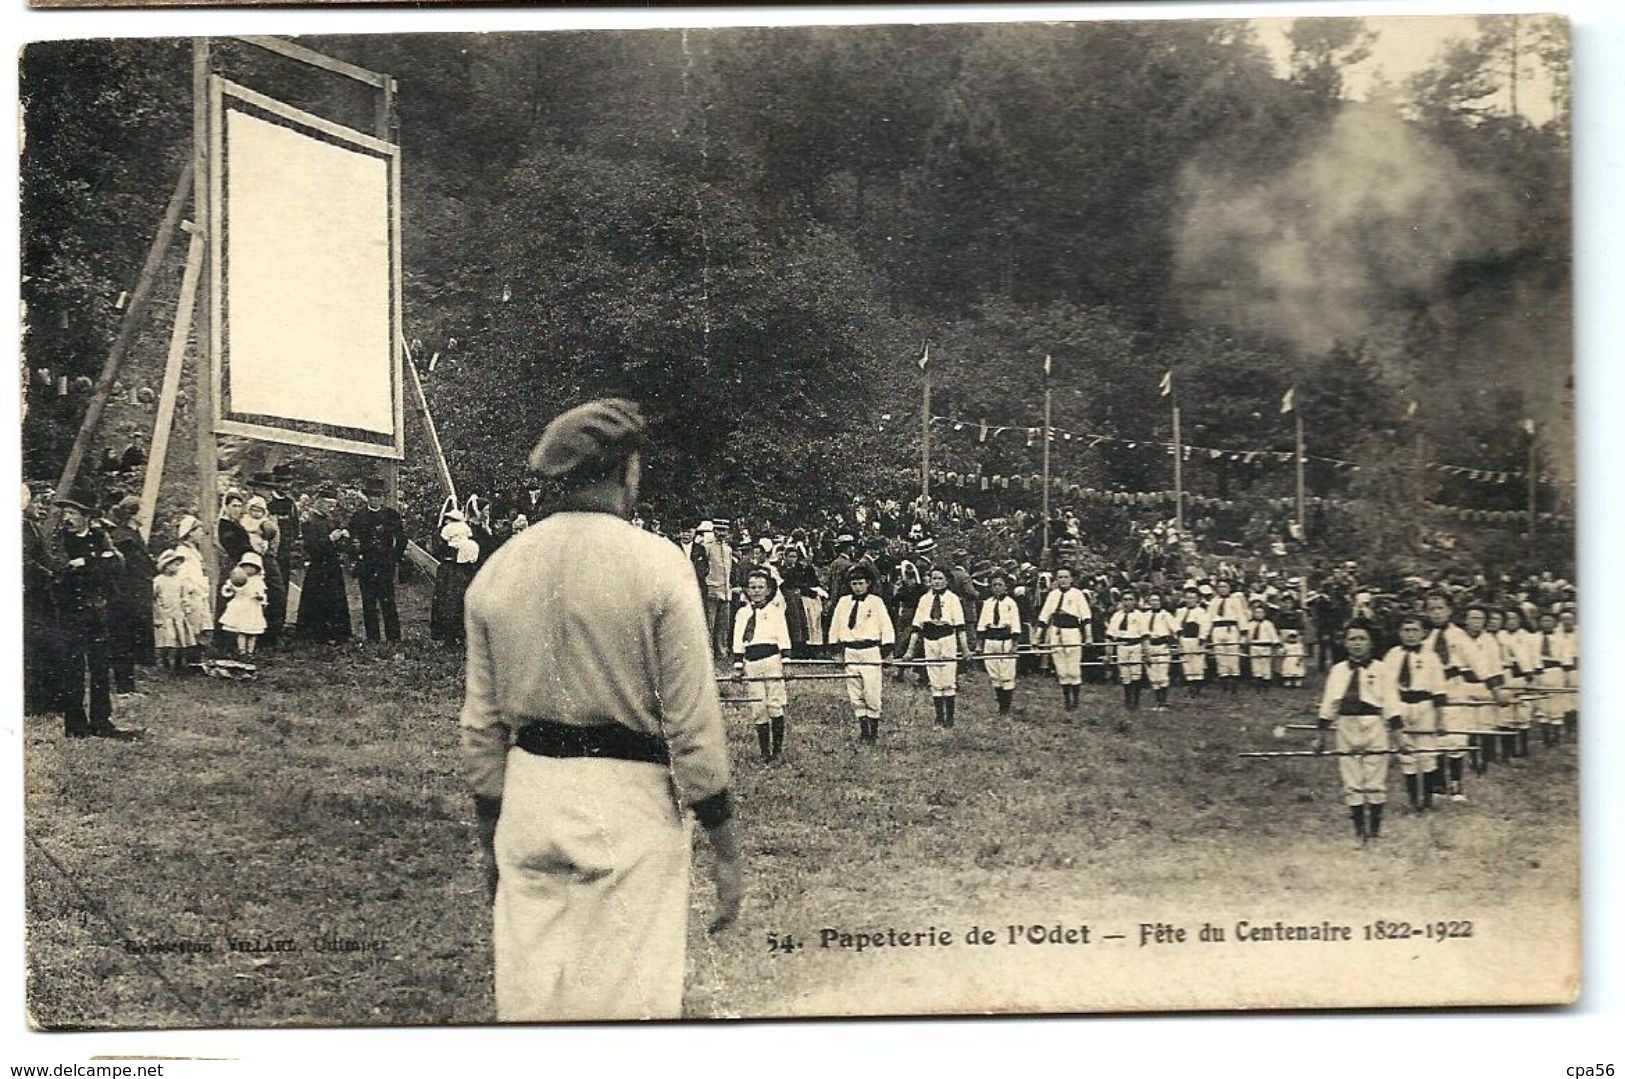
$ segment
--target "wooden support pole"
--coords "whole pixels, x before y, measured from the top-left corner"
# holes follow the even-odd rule
[[[218,450],[215,428],[214,378],[217,359],[214,302],[214,280],[219,270],[213,257],[215,220],[210,161],[212,133],[210,120],[211,100],[210,87],[211,43],[208,37],[193,38],[193,151],[195,222],[202,228],[206,243],[205,268],[198,285],[203,311],[198,338],[200,343],[194,399],[196,430],[196,460],[198,491],[197,514],[203,522],[201,553],[206,572],[213,572],[217,561],[215,530],[220,507],[218,500]]]
[[[379,92],[375,103],[374,134],[381,142],[393,143],[395,79],[386,74],[380,77]],[[386,463],[384,479],[388,505],[399,507],[400,461],[391,457]],[[392,296],[391,301],[395,311],[399,311],[401,280],[397,273],[391,283]],[[398,205],[392,213],[392,229],[396,234],[394,238],[398,243]],[[404,350],[404,340],[397,340],[397,350]],[[405,418],[397,414],[397,425]],[[392,202],[396,197],[396,192],[391,191]],[[397,354],[397,371],[400,358]]]
[[[204,241],[201,233],[195,226],[192,230],[176,314],[172,327],[163,383],[158,404],[157,417],[148,457],[140,501],[139,521],[143,540],[150,540],[159,489],[162,479],[188,342],[194,319],[195,303],[204,256]]]
[[[95,387],[86,412],[58,482],[57,491],[65,495],[70,492],[101,417],[123,359],[145,316],[152,286],[178,226],[195,179],[193,170],[188,167],[181,170],[156,234],[150,246],[119,328]]]
[[[459,503],[455,486],[422,385],[418,370],[409,350],[403,341],[402,347],[405,352],[405,359],[414,401],[418,409],[427,431],[436,466],[444,490],[455,505]]]

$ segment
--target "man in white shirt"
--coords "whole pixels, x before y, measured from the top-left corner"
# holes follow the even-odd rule
[[[983,601],[977,624],[977,634],[986,658],[985,667],[994,689],[999,715],[1011,714],[1017,666],[1015,654],[1022,627],[1019,604],[1008,593],[1009,582],[1003,573],[995,572],[989,579],[990,596]],[[996,655],[1008,655],[1010,658],[992,658]]]
[[[918,599],[911,626],[920,645],[915,649],[929,664],[927,671],[935,713],[935,726],[953,728],[957,688],[957,665],[960,657],[969,651],[966,641],[966,622],[960,597],[948,589],[948,574],[940,567],[931,570],[927,577],[928,591]]]
[[[1344,642],[1348,657],[1329,670],[1319,709],[1317,750],[1324,752],[1327,731],[1335,731],[1344,802],[1349,807],[1354,829],[1362,845],[1380,836],[1390,751],[1400,751],[1411,748],[1404,732],[1403,711],[1391,669],[1372,658],[1373,642],[1371,631],[1364,623],[1354,622],[1345,630]]]
[[[1140,599],[1133,591],[1125,591],[1119,601],[1119,607],[1108,622],[1106,633],[1123,691],[1124,706],[1130,711],[1138,709],[1143,673],[1145,639],[1148,635],[1148,614],[1140,609]]]
[[[784,677],[783,657],[792,647],[783,604],[772,604],[773,588],[771,576],[766,569],[754,568],[747,573],[747,603],[736,612],[732,646],[737,676],[749,679],[750,714],[754,723],[763,762],[768,763],[780,758],[785,740],[787,695]]]
[[[1176,623],[1172,614],[1163,608],[1161,595],[1154,590],[1146,598],[1146,666],[1147,680],[1153,689],[1155,698],[1154,711],[1168,711],[1167,699],[1171,680],[1170,673],[1173,649],[1178,643]]]
[[[1233,592],[1230,580],[1220,578],[1215,584],[1216,596],[1208,605],[1210,628],[1210,640],[1218,680],[1227,693],[1236,693],[1239,681],[1244,637],[1248,628],[1249,610],[1246,598]]]
[[[1174,615],[1183,680],[1189,697],[1199,696],[1205,680],[1211,619],[1196,587],[1187,585],[1183,593],[1183,605]]]
[[[691,809],[712,843],[719,904],[713,931],[735,920],[741,897],[741,860],[731,815],[728,751],[702,611],[689,565],[675,546],[628,523],[640,487],[645,421],[636,403],[610,398],[582,405],[552,420],[530,457],[531,469],[565,486],[561,509],[502,545],[471,584],[466,596],[467,668],[460,730],[492,890],[496,1013],[501,1022],[680,1017],[690,905]]]
[[[1383,659],[1394,679],[1403,712],[1403,725],[1410,745],[1416,752],[1399,755],[1398,761],[1413,812],[1423,812],[1433,809],[1433,794],[1437,786],[1434,777],[1439,768],[1440,755],[1438,751],[1439,711],[1446,699],[1446,678],[1437,654],[1425,647],[1426,627],[1423,616],[1413,614],[1402,617],[1399,625],[1400,644],[1391,649]]]
[[[1073,576],[1070,567],[1062,566],[1055,571],[1055,586],[1047,595],[1037,620],[1040,638],[1052,647],[1057,679],[1062,689],[1064,710],[1071,711],[1078,707],[1082,679],[1081,672],[1083,648],[1086,641],[1091,614],[1088,603],[1082,591],[1073,586]]]
[[[895,642],[895,631],[885,603],[870,592],[874,582],[874,572],[860,563],[846,573],[850,593],[840,598],[832,614],[829,639],[831,646],[843,648],[849,698],[860,725],[860,742],[877,743],[881,716],[882,658],[889,654]]]

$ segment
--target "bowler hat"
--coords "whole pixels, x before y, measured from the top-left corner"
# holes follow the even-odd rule
[[[76,486],[70,490],[59,494],[54,499],[54,505],[61,507],[73,507],[87,514],[94,514],[98,507],[98,501],[93,491],[83,486]]]

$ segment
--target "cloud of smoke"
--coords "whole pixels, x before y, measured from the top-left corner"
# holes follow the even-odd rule
[[[1497,185],[1462,168],[1450,153],[1423,137],[1384,105],[1346,104],[1326,132],[1283,170],[1264,179],[1218,176],[1194,165],[1182,177],[1186,208],[1176,240],[1176,281],[1197,316],[1247,331],[1272,333],[1307,355],[1321,354],[1337,341],[1379,343],[1399,332],[1397,316],[1433,296],[1459,261],[1491,255],[1512,240],[1492,223],[1507,216],[1507,198]]]

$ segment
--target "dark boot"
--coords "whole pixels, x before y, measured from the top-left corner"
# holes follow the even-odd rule
[[[1404,781],[1409,802],[1413,811],[1421,811],[1421,800],[1420,789],[1422,785],[1419,776],[1415,774],[1405,774]]]
[[[954,726],[955,718],[956,697],[952,696],[942,698],[944,705],[944,716],[943,725],[947,728],[951,728]]]
[[[1370,839],[1380,838],[1384,806],[1380,804],[1372,804],[1367,807],[1369,822],[1368,827]]]
[[[1530,747],[1530,731],[1527,727],[1518,731],[1517,736],[1517,756],[1524,758],[1528,758]]]
[[[1125,708],[1134,708],[1134,688],[1131,684],[1125,683],[1122,688],[1123,692],[1123,701]]]
[[[771,760],[772,756],[770,727],[768,722],[764,721],[756,723],[755,727],[761,758],[765,762]]]
[[[771,727],[771,755],[775,760],[782,755],[784,747],[786,734],[786,717],[782,716],[771,717],[770,723]]]
[[[936,726],[941,727],[945,725],[946,721],[946,708],[945,704],[946,698],[938,696],[932,697],[935,717],[934,722]]]
[[[1431,811],[1434,792],[1440,787],[1438,780],[1440,773],[1436,768],[1434,771],[1423,773],[1420,784],[1421,790],[1421,808],[1425,811]]]
[[[1156,706],[1158,710],[1166,710],[1169,691],[1168,687],[1160,687],[1155,690],[1155,696]]]
[[[1368,837],[1366,818],[1366,808],[1363,804],[1350,807],[1350,814],[1356,836],[1362,844],[1366,842]]]

